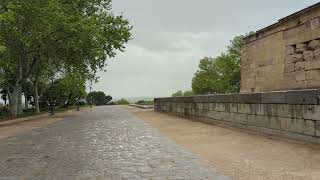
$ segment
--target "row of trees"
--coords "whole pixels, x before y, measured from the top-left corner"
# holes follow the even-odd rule
[[[199,66],[199,70],[195,74],[192,80],[192,90],[184,92],[179,91],[171,95],[174,96],[186,96],[199,95],[221,93],[235,93],[239,92],[240,88],[240,69],[242,48],[244,44],[247,35],[240,35],[231,40],[230,44],[227,48],[227,51],[214,58],[212,57],[206,57],[200,60]]]
[[[95,81],[97,71],[105,67],[107,59],[115,56],[117,51],[123,51],[125,43],[130,40],[132,28],[127,20],[122,16],[117,16],[111,13],[111,0],[24,0],[0,0],[0,85],[2,90],[8,98],[11,115],[14,117],[22,113],[22,94],[28,100],[32,99],[37,113],[40,111],[39,101],[52,107],[58,104],[67,104],[72,101],[81,99],[85,93],[85,83],[88,81]]]

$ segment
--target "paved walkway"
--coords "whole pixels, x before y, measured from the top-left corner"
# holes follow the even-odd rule
[[[197,157],[177,145],[171,140],[162,135],[159,131],[153,128],[134,116],[126,110],[116,106],[99,107],[80,113],[75,117],[69,117],[62,121],[55,123],[43,128],[33,130],[21,135],[0,140],[0,179],[112,179],[198,179],[228,179],[201,163]]]

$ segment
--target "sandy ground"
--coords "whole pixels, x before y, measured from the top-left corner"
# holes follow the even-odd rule
[[[15,121],[14,123],[5,125],[0,125],[0,139],[3,138],[14,136],[25,132],[34,129],[46,126],[47,125],[63,120],[64,117],[70,116],[74,116],[77,112],[74,110],[69,110],[65,112],[57,113],[55,116],[51,117],[48,115],[41,115],[24,118],[7,121],[10,123],[10,121]],[[82,111],[88,110],[86,108],[81,110]],[[24,120],[24,119],[28,119],[29,120]]]
[[[297,180],[304,179],[320,179],[320,145],[307,144],[300,142],[274,137],[255,134],[250,132],[237,129],[214,126],[185,119],[169,115],[158,113],[151,110],[145,110],[132,107],[126,107],[135,115],[159,130],[182,146],[201,157],[202,159],[210,164],[219,171],[235,179],[251,180],[266,179],[293,179]]]

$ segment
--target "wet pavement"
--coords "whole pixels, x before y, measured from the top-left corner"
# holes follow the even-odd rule
[[[218,173],[215,169],[206,165],[200,161],[198,156],[193,155],[160,133],[157,129],[153,128],[124,109],[118,106],[107,106],[103,107],[96,107],[86,111],[80,112],[74,116],[67,117],[63,120],[38,129],[26,132],[17,136],[6,138],[0,140],[0,179],[112,179],[118,180],[126,179],[130,180],[151,179],[230,179]]]

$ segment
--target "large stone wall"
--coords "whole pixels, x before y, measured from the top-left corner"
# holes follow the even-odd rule
[[[290,138],[315,143],[320,143],[320,90],[305,90],[301,91],[291,91],[260,93],[240,94],[220,95],[185,97],[155,98],[155,111],[174,114],[195,120],[214,124],[218,124],[237,127],[272,135]]]
[[[255,34],[248,37],[243,49],[241,67],[241,92],[265,92],[279,90],[284,90],[320,88],[320,48],[319,44],[320,34],[320,3],[294,15],[285,18],[279,21],[278,23],[256,32]]]

